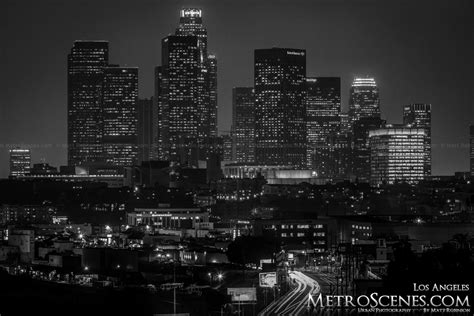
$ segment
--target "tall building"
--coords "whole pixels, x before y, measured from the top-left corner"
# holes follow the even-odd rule
[[[75,41],[68,58],[68,165],[73,166],[80,165],[87,162],[95,162],[102,161],[102,130],[103,126],[102,115],[102,89],[104,70],[108,63],[108,41]]]
[[[307,137],[308,149],[307,158],[309,167],[317,171],[319,176],[325,176],[328,172],[328,166],[333,158],[331,157],[328,142],[328,137],[333,134],[337,134],[340,130],[341,121],[340,117],[341,105],[341,85],[339,77],[319,77],[317,78],[307,78],[307,100],[306,105]]]
[[[228,134],[225,134],[221,136],[222,142],[222,161],[226,161],[227,162],[231,161],[234,162],[236,157],[235,152],[235,148],[234,144],[235,144],[232,133]]]
[[[162,41],[162,66],[156,69],[155,78],[157,82],[155,89],[156,102],[158,109],[158,158],[162,160],[170,160],[189,165],[197,165],[197,160],[206,160],[209,156],[211,145],[217,136],[217,60],[215,55],[208,54],[207,43],[207,31],[202,22],[202,13],[201,9],[188,8],[181,10],[179,23],[174,36],[170,35]]]
[[[424,162],[425,156],[424,145],[426,130],[423,128],[413,128],[402,126],[392,126],[388,125],[387,127],[375,130],[369,131],[370,147],[370,183],[373,185],[379,185],[384,183],[391,184],[398,182],[416,183],[424,179]]]
[[[355,78],[352,84],[350,92],[349,109],[349,123],[351,128],[353,128],[354,123],[362,118],[371,118],[376,117],[380,118],[380,108],[379,91],[374,78]]]
[[[474,177],[474,125],[471,125],[470,128],[470,171],[471,177]]]
[[[211,54],[208,57],[208,64],[209,86],[209,91],[210,95],[209,100],[209,126],[210,130],[209,135],[212,139],[218,136],[218,125],[217,121],[218,117],[218,106],[217,83],[217,59],[215,55]]]
[[[237,87],[233,89],[232,103],[233,107],[232,116],[232,133],[235,144],[235,160],[240,163],[253,163],[255,160],[255,127],[254,94],[254,89],[251,87]]]
[[[179,24],[177,29],[175,35],[180,36],[195,36],[197,39],[197,44],[199,53],[198,60],[198,67],[196,81],[196,103],[198,119],[198,141],[197,139],[198,150],[197,154],[199,160],[206,160],[209,156],[213,140],[217,135],[217,57],[213,54],[208,54],[207,35],[207,30],[203,25],[202,14],[202,10],[195,8],[186,8],[181,10]]]
[[[351,136],[352,140],[352,152],[351,156],[352,168],[352,175],[356,177],[359,182],[370,182],[370,163],[371,155],[369,137],[370,131],[382,128],[386,123],[378,117],[364,117],[366,118],[361,118],[354,123]]]
[[[14,177],[21,176],[25,175],[30,173],[31,165],[31,154],[29,149],[24,149],[16,148],[9,151],[10,155],[10,176]]]
[[[200,70],[198,41],[196,36],[175,36],[171,35],[162,40],[162,58],[159,109],[160,116],[159,137],[159,155],[161,159],[174,161],[190,165],[197,165],[198,157],[198,133],[200,117],[198,102],[198,77]]]
[[[138,137],[137,141],[138,157],[138,164],[141,164],[142,161],[147,161],[155,159],[152,155],[153,151],[153,146],[152,146],[154,138],[153,117],[153,112],[154,102],[153,97],[149,99],[138,99],[138,114],[137,129]]]
[[[137,149],[137,142],[138,132],[137,128],[138,84],[138,68],[134,67],[124,67],[112,66],[104,69],[103,104],[103,147],[104,161],[115,166],[130,166],[137,163],[138,150]]]
[[[349,128],[352,138],[351,144],[352,148],[352,175],[362,182],[368,182],[370,174],[370,163],[369,132],[371,130],[381,128],[384,123],[381,119],[379,93],[375,80],[372,78],[364,78],[356,77],[351,86],[349,104]]]
[[[348,113],[341,112],[340,115],[340,131],[342,134],[346,134],[350,133],[349,117]]]
[[[150,156],[150,160],[165,160],[165,157],[162,156],[163,153],[159,150],[163,148],[160,142],[162,140],[160,137],[160,130],[165,130],[163,126],[168,126],[167,122],[165,122],[161,119],[163,115],[161,113],[162,108],[161,103],[163,101],[163,97],[161,90],[163,83],[163,74],[161,66],[155,66],[154,87],[153,103],[152,116],[152,135]]]
[[[431,104],[412,104],[404,106],[403,111],[403,123],[413,128],[422,128],[426,130],[425,137],[425,158],[424,167],[425,177],[431,176]]]
[[[254,75],[256,135],[255,162],[259,164],[286,166],[290,168],[304,168],[306,164],[306,51],[299,49],[273,48],[255,50],[255,71]]]

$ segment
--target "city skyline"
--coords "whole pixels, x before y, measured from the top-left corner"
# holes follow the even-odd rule
[[[251,85],[253,76],[253,54],[255,49],[274,46],[306,49],[308,67],[307,76],[340,76],[343,83],[341,89],[342,108],[347,111],[349,90],[348,85],[356,75],[367,75],[375,78],[380,92],[382,118],[386,119],[388,123],[400,123],[403,105],[414,103],[430,103],[433,108],[432,138],[433,144],[433,174],[447,174],[468,169],[468,137],[467,128],[472,111],[468,102],[471,91],[467,89],[469,68],[457,69],[457,75],[465,80],[458,80],[453,90],[452,82],[429,82],[434,78],[450,78],[435,75],[439,70],[427,67],[429,71],[417,73],[413,76],[413,71],[406,66],[400,71],[393,73],[395,78],[387,77],[387,61],[381,63],[374,59],[372,64],[366,61],[348,63],[339,63],[332,58],[327,58],[334,62],[324,66],[326,58],[320,58],[321,51],[315,50],[314,44],[300,40],[305,36],[298,36],[299,40],[289,39],[290,31],[294,31],[298,26],[284,24],[288,31],[259,39],[252,38],[243,48],[232,46],[239,51],[246,51],[245,56],[235,63],[226,52],[222,32],[227,29],[217,22],[222,18],[219,13],[223,8],[219,5],[213,5],[209,1],[193,5],[203,10],[203,15],[210,39],[208,45],[211,51],[215,52],[219,62],[219,98],[219,130],[224,131],[230,130],[232,91],[231,87]],[[54,80],[41,80],[33,73],[31,78],[38,78],[36,87],[19,96],[15,91],[24,88],[24,84],[14,85],[19,79],[16,74],[11,74],[10,63],[6,63],[9,81],[2,86],[8,87],[7,97],[5,101],[6,107],[2,109],[1,117],[6,121],[2,124],[6,131],[1,133],[4,147],[0,160],[0,176],[5,177],[8,171],[8,146],[21,143],[34,145],[32,149],[32,161],[36,162],[43,158],[53,165],[65,164],[66,107],[65,88],[57,88],[65,82],[66,64],[63,57],[67,51],[62,48],[53,52],[62,58],[62,62],[52,62],[51,70],[39,74],[40,78],[52,76]],[[159,64],[159,46],[162,38],[173,31],[179,18],[179,10],[183,5],[168,4],[160,11],[166,15],[159,30],[153,29],[148,35],[143,37],[143,41],[149,43],[155,53],[153,60],[147,59],[145,67],[140,57],[143,52],[130,50],[128,58],[122,50],[118,31],[116,35],[111,30],[103,31],[98,27],[96,31],[88,30],[82,31],[83,35],[79,38],[77,32],[65,32],[61,36],[61,48],[65,43],[70,48],[75,39],[102,39],[109,41],[111,60],[125,66],[138,66],[140,70],[139,89],[141,98],[152,96],[153,92],[153,67]],[[449,54],[455,54],[457,59],[447,73],[453,76],[456,63],[462,63],[464,56],[466,62],[472,48],[460,38],[454,43],[461,46],[459,50],[438,53],[438,57],[431,56],[432,60],[447,59],[439,67],[447,67]],[[268,24],[256,29],[256,37],[273,26],[278,28],[275,21],[269,19],[272,9],[260,16],[261,21],[254,21],[257,25],[265,20]],[[332,6],[323,0],[309,7],[316,9],[320,5],[324,16],[334,14],[338,4]],[[7,26],[14,25],[10,12],[20,8],[8,2],[7,6],[8,16]],[[299,12],[303,14],[303,8],[310,5],[302,2],[300,7],[294,6],[287,12],[290,16]],[[328,49],[323,50],[322,55],[332,55],[331,39],[325,36]],[[432,46],[435,38],[429,37],[435,33],[436,25],[432,24],[433,30],[424,30]],[[361,6],[374,10],[378,6],[370,1],[360,1]],[[461,19],[459,25],[461,32],[456,36],[462,36],[463,26],[469,27],[470,21]],[[31,106],[32,117],[20,115],[25,106]],[[404,5],[413,9],[412,14],[421,9],[421,5],[412,5],[404,2]],[[285,11],[280,9],[291,4],[279,2],[275,5],[279,8],[278,15]],[[12,54],[15,47],[7,51],[7,60],[12,59],[15,66],[15,59]],[[335,21],[325,21],[327,25],[335,27],[335,32],[338,27]],[[447,86],[451,87],[445,93],[438,90],[439,86]],[[409,34],[400,30],[398,36],[410,38]],[[402,62],[394,52],[391,61]],[[43,146],[51,143],[51,148],[33,148],[37,145]],[[469,5],[464,1],[457,1],[460,7]],[[262,5],[256,8],[256,12],[260,12],[266,6]],[[236,23],[222,24],[232,29]],[[25,29],[16,28],[20,35],[25,33]],[[238,15],[239,7],[236,12],[232,12],[231,19]],[[358,37],[353,34],[353,39],[348,35],[349,43]],[[341,8],[341,14],[346,11],[350,5]],[[453,30],[444,31],[446,35],[457,35],[451,33]],[[138,7],[152,6],[148,3],[142,3]],[[421,22],[410,20],[421,28]],[[452,161],[452,164],[442,164],[444,160]],[[354,59],[361,59],[354,50]],[[414,59],[425,57],[413,54]],[[281,41],[275,41],[275,37],[280,35]],[[368,22],[361,22],[364,27],[368,27]],[[55,1],[47,3],[46,7],[53,5]],[[407,82],[395,81],[401,77]],[[139,9],[135,9],[130,15],[136,14]],[[466,100],[460,95],[463,91],[466,96]],[[395,31],[387,26],[385,31]],[[28,47],[28,43],[16,44]],[[24,121],[16,121],[19,115]],[[364,14],[356,10],[355,15]],[[256,41],[262,43],[258,45],[251,43]],[[246,5],[242,5],[240,10],[244,10]],[[36,64],[33,69],[41,67]],[[66,9],[66,5],[58,9]],[[428,12],[424,18],[428,20]],[[155,37],[147,37],[152,33]],[[30,14],[27,9],[24,14]],[[388,13],[381,12],[381,16]],[[140,30],[146,26],[139,26]],[[44,126],[51,127],[46,130]],[[399,94],[394,96],[394,91]],[[450,36],[444,36],[444,40]],[[369,42],[375,39],[369,38]],[[117,49],[118,44],[121,49]]]

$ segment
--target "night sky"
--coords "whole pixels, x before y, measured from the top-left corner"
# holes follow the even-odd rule
[[[27,143],[32,149],[33,162],[44,160],[55,166],[66,164],[67,120],[66,75],[67,55],[75,39],[102,39],[110,41],[110,63],[139,67],[140,97],[150,97],[153,93],[153,67],[159,64],[161,56],[160,39],[175,31],[178,21],[180,8],[189,6],[203,9],[203,19],[208,31],[209,51],[216,53],[218,59],[219,131],[230,130],[231,114],[231,92],[233,86],[251,86],[253,82],[253,50],[257,48],[284,47],[307,49],[307,76],[342,76],[342,108],[347,109],[350,82],[356,74],[374,76],[380,89],[382,117],[392,123],[401,123],[402,105],[409,103],[431,103],[433,108],[433,175],[450,174],[456,171],[468,170],[468,125],[474,123],[473,101],[474,97],[474,0],[419,1],[297,0],[214,1],[140,0],[126,1],[118,0],[67,0],[2,0],[0,4],[2,45],[1,50],[0,153],[0,177],[8,176],[8,145]]]

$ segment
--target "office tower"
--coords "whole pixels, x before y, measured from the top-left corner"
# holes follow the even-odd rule
[[[168,36],[162,40],[162,59],[159,104],[159,153],[160,159],[173,161],[188,165],[197,165],[198,158],[198,141],[201,113],[198,104],[198,77],[200,72],[198,38],[194,36]]]
[[[404,106],[403,111],[403,123],[413,128],[423,128],[426,130],[425,139],[425,161],[424,163],[425,177],[431,176],[431,104],[412,104]]]
[[[68,165],[73,166],[80,165],[87,162],[96,162],[102,160],[102,129],[103,125],[102,116],[102,97],[103,69],[108,65],[108,42],[104,41],[75,41],[68,58]]]
[[[222,161],[235,161],[235,150],[234,141],[232,133],[228,134],[225,134],[221,136],[222,142]]]
[[[235,160],[240,163],[253,163],[255,159],[255,122],[254,99],[254,89],[251,87],[237,87],[233,89],[232,103],[233,107],[232,120],[232,133],[235,144]]]
[[[373,78],[355,78],[352,84],[350,92],[349,109],[349,130],[352,136],[351,147],[352,145],[352,173],[360,182],[368,182],[370,174],[370,152],[368,135],[370,130],[382,127],[383,123],[380,117],[380,106],[378,86]]]
[[[340,131],[342,134],[346,134],[350,133],[349,117],[348,113],[345,113],[341,112],[340,115]]]
[[[341,180],[345,180],[349,178],[351,173],[352,163],[352,157],[351,138],[348,133],[337,132],[339,133],[334,133],[328,136],[327,141],[327,145],[329,158],[325,166],[324,173],[319,176],[324,176],[329,179],[334,180],[336,179]]]
[[[218,113],[217,76],[217,59],[215,55],[210,54],[208,57],[208,65],[209,87],[209,129],[210,127],[209,135],[212,139],[218,136],[218,132],[217,117]]]
[[[137,113],[138,93],[138,68],[111,66],[104,69],[103,104],[103,144],[104,162],[122,167],[131,166],[137,163],[137,121],[138,117]]]
[[[169,160],[169,152],[167,140],[168,134],[164,135],[159,134],[169,130],[169,122],[167,113],[162,113],[163,109],[163,104],[167,104],[167,96],[163,94],[162,89],[165,85],[162,68],[161,66],[156,66],[154,72],[154,87],[153,110],[153,136],[151,158],[153,160]]]
[[[471,177],[474,177],[474,125],[471,125],[470,128],[470,171]]]
[[[24,149],[17,148],[9,150],[10,156],[10,176],[12,177],[23,176],[30,173],[31,163],[31,154],[29,149]]]
[[[306,163],[306,50],[296,49],[273,48],[255,50],[255,69],[254,78],[255,96],[256,140],[255,159],[257,164],[276,165],[285,166],[291,168],[304,168]]]
[[[352,174],[357,178],[359,182],[369,182],[370,178],[370,150],[369,135],[370,131],[382,128],[386,123],[378,117],[364,117],[366,118],[361,118],[354,123],[352,131]]]
[[[425,154],[424,147],[426,129],[422,128],[411,128],[403,126],[392,126],[388,125],[384,128],[373,130],[369,132],[370,149],[371,160],[370,158],[370,183],[373,185],[379,185],[384,183],[391,184],[398,182],[416,183],[424,179],[424,168]]]
[[[162,160],[170,160],[189,165],[197,165],[197,161],[207,159],[217,136],[217,61],[215,55],[207,53],[207,32],[202,23],[202,11],[198,9],[187,8],[181,10],[179,24],[176,30],[175,36],[170,35],[162,41],[162,64],[155,75],[157,82],[155,89],[159,95],[156,101],[158,109],[158,158]]]
[[[138,164],[141,164],[142,161],[146,161],[153,160],[152,154],[153,148],[152,144],[153,144],[154,135],[153,134],[154,130],[153,125],[153,110],[154,102],[153,98],[148,99],[138,99],[138,119],[137,123],[138,137],[137,141],[138,157]]]
[[[196,88],[197,92],[196,97],[196,105],[198,109],[198,137],[197,141],[198,149],[197,155],[199,160],[205,160],[208,158],[214,138],[217,137],[217,61],[216,56],[212,54],[208,54],[207,39],[207,29],[203,26],[202,15],[202,10],[194,8],[186,8],[181,10],[179,24],[177,29],[175,35],[180,36],[195,36],[197,39],[197,44],[199,53]]]
[[[339,132],[341,123],[340,116],[340,104],[341,100],[340,93],[340,77],[319,77],[317,78],[307,78],[307,97],[306,108],[307,134],[308,154],[307,152],[308,166],[319,173],[317,174],[324,177],[329,173],[327,164],[331,164],[332,159],[328,145],[328,137]]]
[[[180,11],[180,17],[179,24],[176,30],[175,35],[180,36],[197,36],[197,44],[199,51],[199,62],[205,64],[208,55],[207,52],[207,31],[202,22],[202,10],[194,8],[185,8]]]
[[[376,117],[380,118],[380,107],[379,92],[375,80],[372,78],[355,78],[352,84],[350,92],[349,109],[349,123],[351,130],[353,127],[355,122],[362,118],[369,118]]]

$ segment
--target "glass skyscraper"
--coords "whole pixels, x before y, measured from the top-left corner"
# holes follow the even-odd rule
[[[162,64],[155,74],[155,96],[158,109],[158,159],[176,161],[184,164],[196,166],[198,160],[204,160],[208,158],[212,142],[217,136],[217,60],[215,55],[208,54],[207,41],[207,31],[202,22],[202,13],[201,9],[187,8],[180,11],[180,20],[174,36],[170,35],[162,41]]]
[[[327,176],[330,172],[328,166],[332,159],[328,141],[329,136],[340,132],[341,118],[340,120],[341,102],[341,82],[339,77],[320,77],[316,78],[307,78],[307,100],[306,105],[307,135],[308,151],[307,158],[309,167],[317,171],[320,176]]]
[[[388,125],[384,128],[369,131],[370,149],[370,182],[372,185],[391,184],[398,182],[405,182],[413,184],[423,180],[425,176],[424,171],[424,145],[426,130],[422,128],[411,128],[403,126],[394,126]]]
[[[104,161],[115,166],[131,166],[137,163],[138,150],[137,149],[137,139],[138,135],[137,124],[138,116],[137,112],[138,104],[138,68],[112,66],[104,69],[103,104],[103,147]]]
[[[349,105],[349,123],[352,129],[355,122],[362,118],[380,117],[380,108],[379,91],[374,78],[362,78],[356,77],[351,85]]]
[[[174,161],[190,165],[197,165],[198,157],[198,142],[200,116],[198,102],[198,77],[200,70],[198,41],[196,36],[172,36],[165,37],[162,42],[162,59],[159,102],[159,155],[161,159]]]
[[[425,139],[425,154],[424,169],[425,177],[431,176],[431,104],[411,104],[404,106],[403,111],[403,123],[408,126],[415,128],[422,128],[426,130]]]
[[[381,119],[379,93],[379,91],[374,78],[364,78],[356,77],[351,85],[349,105],[349,129],[351,134],[352,160],[352,175],[362,182],[368,182],[370,174],[370,162],[369,131],[375,129],[382,127],[384,123]]]
[[[255,160],[255,116],[254,89],[251,87],[237,87],[233,89],[233,99],[232,103],[233,107],[232,116],[232,134],[235,145],[235,160],[240,163],[253,163]]]
[[[217,59],[215,55],[211,54],[208,57],[208,64],[209,86],[209,94],[210,92],[209,101],[209,129],[210,127],[209,135],[212,139],[218,136],[218,124],[217,120],[218,110],[218,106],[217,83]]]
[[[139,165],[142,161],[154,160],[152,154],[153,150],[152,143],[154,139],[153,136],[153,110],[154,102],[153,97],[149,99],[138,99],[138,115],[137,126],[138,138],[137,142],[138,152],[138,161]]]
[[[306,55],[306,51],[299,49],[272,48],[255,50],[255,65],[254,69],[256,142],[255,160],[257,164],[286,166],[290,168],[306,168]]]
[[[75,166],[90,162],[97,162],[102,161],[102,130],[103,126],[102,113],[102,90],[104,73],[104,69],[108,64],[108,41],[75,41],[68,58],[68,165]]]

